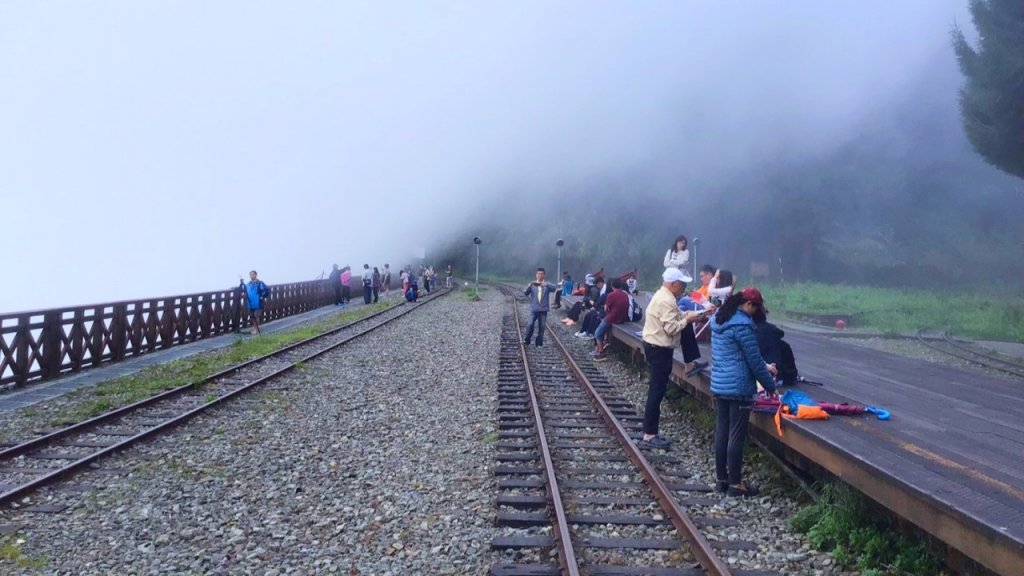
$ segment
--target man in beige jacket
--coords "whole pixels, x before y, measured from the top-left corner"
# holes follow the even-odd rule
[[[643,440],[638,444],[644,448],[670,449],[670,441],[658,435],[660,416],[660,406],[666,392],[673,361],[673,353],[680,340],[680,331],[699,317],[700,313],[691,311],[684,314],[678,307],[678,298],[683,295],[687,284],[691,279],[685,273],[677,268],[666,268],[663,274],[663,285],[654,295],[646,311],[642,335],[645,357],[650,369],[650,381],[644,417],[644,431]]]

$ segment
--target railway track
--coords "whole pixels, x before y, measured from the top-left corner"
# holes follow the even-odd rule
[[[956,339],[947,330],[937,335],[930,334],[928,329],[920,329],[916,336],[917,340],[925,346],[933,350],[985,368],[1003,373],[1024,380],[1024,364],[1006,359],[993,354],[980,351],[969,345]]]
[[[0,505],[11,503],[42,487],[64,479],[106,457],[185,422],[193,417],[256,388],[318,357],[416,310],[418,306],[402,304],[376,313],[265,355],[228,368],[197,382],[169,390],[144,400],[59,429],[10,447],[0,450]],[[420,301],[421,305],[440,297],[447,292],[442,290]]]
[[[701,528],[738,525],[737,519],[721,516],[691,516],[683,506],[706,511],[720,502],[710,485],[689,481],[692,475],[683,461],[669,453],[640,451],[634,441],[640,436],[642,418],[593,365],[578,365],[551,329],[547,331],[545,347],[524,347],[519,307],[513,298],[513,308],[504,320],[498,377],[499,398],[496,476],[499,488],[497,523],[507,533],[492,540],[492,548],[501,558],[491,568],[492,576],[593,575],[631,575],[678,576],[699,574],[761,576],[775,572],[754,571],[730,572],[728,553],[757,549],[756,543],[740,540],[708,540]]]

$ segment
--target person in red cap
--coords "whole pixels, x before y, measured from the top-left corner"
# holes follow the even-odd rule
[[[715,438],[715,459],[718,490],[733,496],[755,496],[759,489],[742,481],[742,459],[753,399],[759,381],[769,393],[774,393],[776,368],[766,363],[760,352],[752,318],[764,308],[763,296],[756,288],[748,287],[728,298],[718,310],[711,324],[712,338],[712,351],[711,391],[714,398],[716,415]]]

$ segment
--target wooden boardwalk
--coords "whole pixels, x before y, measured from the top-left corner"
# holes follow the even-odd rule
[[[1024,383],[899,356],[851,344],[823,336],[789,330],[786,339],[793,347],[801,374],[825,386],[803,385],[799,387],[817,400],[875,405],[891,411],[891,421],[878,421],[874,416],[834,417],[827,421],[785,421],[780,439],[771,415],[756,414],[753,418],[755,433],[768,436],[802,457],[808,459],[941,540],[958,552],[999,574],[1021,576],[1024,570]],[[708,370],[695,378],[686,378],[681,355],[677,348],[673,379],[701,395],[710,396]],[[642,354],[638,323],[615,326],[612,337]],[[704,359],[710,359],[710,350],[702,344]]]

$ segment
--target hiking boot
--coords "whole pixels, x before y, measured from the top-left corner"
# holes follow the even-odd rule
[[[608,359],[608,357],[606,353],[602,353],[598,354],[593,357],[593,361],[597,362],[601,362],[609,360]]]
[[[671,442],[657,434],[656,436],[648,440],[641,439],[637,444],[641,449],[654,449],[669,450],[671,446]]]
[[[727,492],[727,496],[740,497],[753,497],[759,495],[759,489],[755,486],[742,483],[738,485],[729,485]]]

